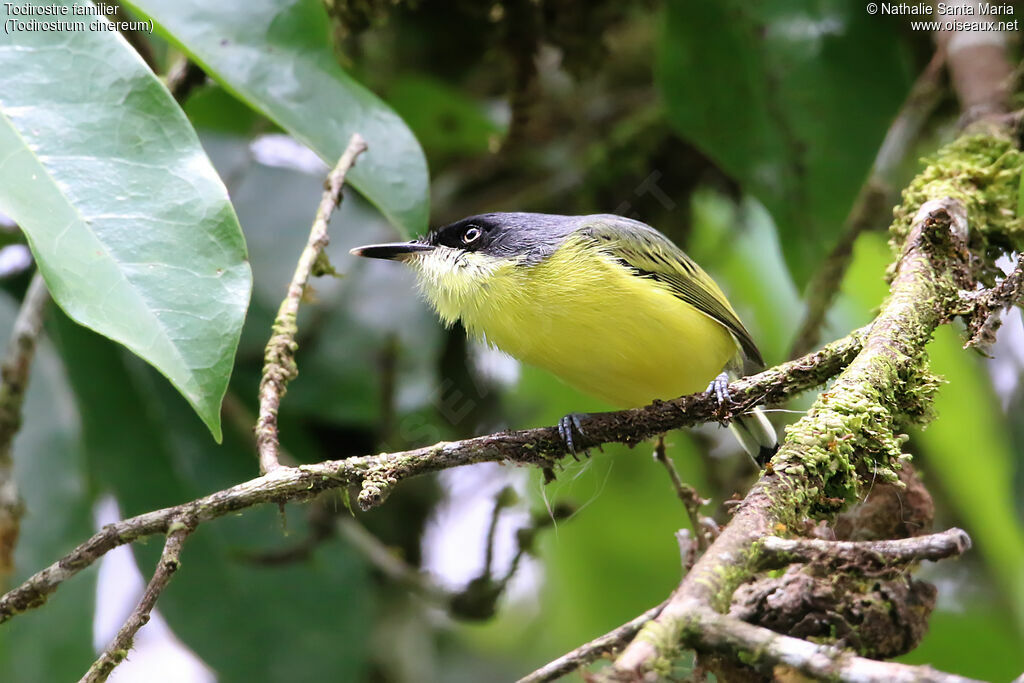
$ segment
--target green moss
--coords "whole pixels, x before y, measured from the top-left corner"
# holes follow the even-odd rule
[[[651,670],[658,674],[661,679],[667,678],[672,670],[674,660],[682,634],[657,621],[653,620],[644,625],[636,638],[648,641],[659,655],[651,663]],[[679,624],[682,631],[690,628],[690,624]]]
[[[174,521],[168,526],[167,533],[168,535],[174,532],[179,531],[183,531],[187,529],[187,526],[183,522],[179,521]]]
[[[984,263],[992,263],[1003,251],[1024,249],[1024,217],[1018,216],[1016,210],[1024,159],[1024,153],[1017,149],[1008,134],[987,130],[963,136],[939,150],[936,155],[926,160],[927,166],[904,190],[901,204],[894,211],[894,220],[890,229],[891,245],[898,254],[908,235],[918,208],[927,200],[945,196],[960,200],[967,208],[970,232],[970,250]]]
[[[935,418],[934,398],[940,386],[945,383],[944,379],[930,371],[930,365],[927,355],[922,351],[917,358],[899,373],[898,384],[894,389],[894,399],[903,421],[921,426],[925,426]],[[898,435],[904,441],[910,438],[905,435]]]

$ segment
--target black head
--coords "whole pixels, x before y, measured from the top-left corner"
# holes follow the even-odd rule
[[[434,246],[443,246],[470,252],[480,252],[489,253],[492,246],[507,239],[507,227],[499,220],[494,218],[503,214],[485,214],[466,218],[431,231],[423,240],[427,244]]]
[[[493,213],[471,216],[434,230],[424,237],[412,242],[369,246],[352,250],[354,254],[374,258],[402,259],[415,252],[427,251],[439,247],[446,247],[466,252],[477,252],[498,258],[520,258],[526,263],[536,263],[552,253],[565,238],[582,224],[583,217],[518,212],[514,213]]]

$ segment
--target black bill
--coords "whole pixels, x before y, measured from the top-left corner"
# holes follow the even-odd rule
[[[419,242],[401,242],[397,243],[393,243],[370,245],[355,248],[350,250],[353,255],[371,258],[394,260],[401,260],[414,253],[421,252],[430,251],[434,249],[433,245],[426,244]]]

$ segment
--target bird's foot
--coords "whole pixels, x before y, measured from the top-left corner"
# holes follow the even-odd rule
[[[708,395],[714,396],[718,404],[719,413],[723,413],[725,409],[732,401],[728,388],[729,382],[729,377],[727,373],[723,372],[714,378],[708,386],[705,393]]]
[[[574,433],[582,437],[586,436],[581,424],[581,418],[588,415],[584,413],[570,413],[559,420],[557,426],[559,435],[565,444],[570,454],[577,460],[578,446]],[[584,448],[583,452],[586,456],[589,453]]]

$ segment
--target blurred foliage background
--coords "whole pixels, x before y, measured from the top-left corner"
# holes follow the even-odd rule
[[[481,3],[464,0],[328,0],[331,32],[342,67],[399,113],[424,149],[430,170],[432,226],[482,211],[613,212],[640,218],[671,236],[719,281],[772,364],[785,360],[803,315],[802,292],[841,232],[892,122],[933,53],[932,38],[901,17],[868,16],[859,1],[824,0],[790,3],[522,0]],[[546,487],[537,472],[486,465],[402,484],[385,506],[367,514],[352,513],[343,495],[283,511],[259,509],[203,526],[185,547],[184,567],[157,606],[177,636],[224,680],[480,681],[514,679],[664,600],[680,577],[675,531],[688,523],[665,475],[645,447],[609,447],[567,467]],[[250,431],[264,343],[317,205],[326,166],[222,87],[208,82],[191,93],[183,106],[228,189],[244,230],[254,274],[254,292],[226,404],[224,444],[217,447],[185,403],[153,369],[54,311],[32,382],[24,427],[16,443],[17,477],[28,509],[17,560],[23,574],[49,563],[90,532],[89,509],[111,493],[125,516],[180,502],[249,478],[257,472]],[[550,425],[566,413],[606,408],[546,375],[465,340],[462,330],[443,330],[415,294],[411,275],[393,264],[354,261],[349,247],[399,237],[379,212],[354,192],[346,192],[328,251],[342,278],[318,280],[300,319],[299,374],[281,408],[283,443],[295,459],[307,462],[403,448],[511,427]],[[931,348],[936,370],[949,381],[937,397],[938,420],[906,446],[937,503],[937,527],[962,526],[976,542],[966,558],[921,570],[939,589],[939,605],[924,643],[904,660],[988,680],[1009,680],[1024,670],[1024,420],[1024,333],[1018,314],[1005,324],[991,360],[962,350],[958,328],[943,328]],[[388,579],[334,529],[335,520],[353,515],[396,553],[454,591],[465,587],[484,566],[487,529],[498,492],[511,485],[517,500],[501,511],[494,538],[494,572],[501,577],[516,550],[516,529],[547,518],[490,619],[467,621]],[[45,608],[23,616],[0,639],[0,668],[6,681],[70,680],[92,660],[94,569],[70,583]],[[756,473],[721,429],[712,427],[669,435],[669,453],[721,522],[728,518],[722,502],[745,492]],[[885,294],[886,214],[857,239],[852,262],[822,336],[827,341],[867,322]],[[919,168],[919,159],[953,136],[959,111],[944,86],[893,173],[895,190]],[[27,275],[5,279],[0,329],[9,329]],[[158,70],[174,62],[177,50],[157,36],[147,38]],[[155,543],[133,547],[147,576],[160,551]],[[778,426],[793,421],[806,400],[771,414]]]

